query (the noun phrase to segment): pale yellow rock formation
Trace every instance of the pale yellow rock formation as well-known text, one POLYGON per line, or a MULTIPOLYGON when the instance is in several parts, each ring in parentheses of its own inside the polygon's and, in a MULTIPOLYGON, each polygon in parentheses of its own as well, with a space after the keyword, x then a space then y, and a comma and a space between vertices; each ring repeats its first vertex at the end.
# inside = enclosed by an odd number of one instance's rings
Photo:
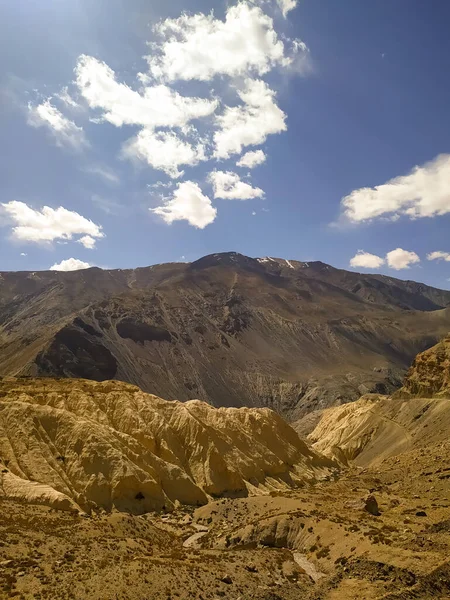
POLYGON ((314 449, 345 464, 351 462, 362 466, 379 463, 386 458, 417 448, 447 440, 450 427, 450 401, 446 399, 430 399, 416 398, 404 399, 373 395, 366 395, 356 402, 343 405, 325 410, 318 424, 309 437, 314 449))
POLYGON ((327 474, 333 463, 309 449, 280 417, 270 409, 226 408, 217 409, 197 400, 184 403, 164 400, 142 392, 132 385, 114 381, 100 383, 84 380, 43 379, 13 379, 0 381, 0 464, 4 472, 0 494, 56 507, 62 503, 68 510, 75 504, 83 510, 98 507, 141 513, 164 508, 170 510, 176 501, 191 505, 205 504, 211 496, 244 495, 292 486, 327 474))

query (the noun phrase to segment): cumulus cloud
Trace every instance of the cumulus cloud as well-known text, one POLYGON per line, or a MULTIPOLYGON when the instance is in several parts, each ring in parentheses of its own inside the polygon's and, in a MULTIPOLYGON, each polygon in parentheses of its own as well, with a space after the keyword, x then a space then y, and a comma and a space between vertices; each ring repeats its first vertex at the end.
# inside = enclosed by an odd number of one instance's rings
POLYGON ((84 236, 78 240, 77 241, 77 242, 82 244, 86 249, 95 249, 96 243, 97 240, 92 237, 88 235, 84 236))
POLYGON ((209 176, 208 180, 212 183, 214 192, 214 198, 228 199, 245 200, 264 197, 264 193, 262 189, 253 187, 249 184, 241 180, 238 174, 230 171, 213 171, 209 176))
POLYGON ((55 264, 50 267, 50 270, 55 271, 72 271, 86 269, 90 268, 92 265, 86 262, 73 258, 68 258, 70 259, 63 260, 59 263, 55 264))
POLYGON ((201 118, 211 114, 217 109, 218 101, 194 97, 184 97, 166 85, 146 86, 140 93, 132 89, 127 85, 117 81, 115 73, 108 65, 90 56, 81 55, 76 68, 76 82, 80 92, 91 108, 100 109, 102 113, 98 120, 109 122, 117 127, 125 125, 138 125, 152 129, 158 127, 184 127, 192 120, 201 118))
MULTIPOLYGON (((153 77, 166 81, 187 80, 196 80, 209 81, 217 75, 227 75, 231 77, 248 76, 251 72, 259 76, 263 75, 276 65, 288 65, 290 60, 285 53, 285 47, 273 28, 273 20, 258 7, 242 2, 228 8, 224 21, 214 18, 213 14, 184 14, 178 18, 164 20, 155 27, 155 31, 162 38, 162 44, 152 46, 152 54, 147 57, 150 72, 153 77)), ((279 0, 280 5, 284 4, 285 10, 293 0, 279 0)))
POLYGON ((28 105, 28 124, 36 128, 45 127, 52 136, 56 144, 61 147, 69 147, 74 150, 79 150, 89 145, 85 136, 84 130, 62 114, 56 107, 51 104, 50 99, 48 99, 37 106, 28 105))
POLYGON ((244 89, 239 91, 238 95, 245 104, 233 107, 227 107, 223 113, 216 118, 218 129, 214 135, 215 149, 215 157, 220 158, 228 158, 233 154, 239 154, 245 146, 259 145, 265 142, 268 135, 279 133, 287 129, 285 121, 286 116, 275 102, 275 92, 262 80, 245 79, 244 89))
POLYGON ((161 170, 174 179, 182 176, 185 172, 179 170, 179 167, 185 165, 193 166, 206 159, 206 150, 204 144, 198 143, 194 145, 182 139, 176 133, 164 131, 162 132, 157 132, 144 128, 133 138, 126 143, 123 150, 123 155, 128 158, 136 158, 146 162, 155 169, 161 170))
POLYGON ((251 169, 259 165, 260 165, 266 161, 266 157, 265 153, 261 150, 254 151, 250 151, 244 154, 241 158, 236 164, 240 167, 245 167, 251 169))
POLYGON ((399 248, 387 253, 386 257, 387 263, 389 267, 396 270, 407 269, 412 265, 420 262, 420 258, 415 252, 409 251, 399 248))
POLYGON ((427 254, 427 258, 429 261, 436 260, 443 260, 449 262, 450 262, 450 254, 449 252, 439 251, 434 251, 434 252, 427 254))
POLYGON ((191 181, 186 181, 179 184, 172 197, 167 199, 163 205, 150 210, 161 217, 168 225, 178 220, 186 220, 192 226, 202 229, 213 222, 216 218, 217 210, 213 207, 209 198, 203 194, 198 184, 191 181))
POLYGON ((384 265, 385 261, 382 257, 366 252, 360 249, 355 256, 350 260, 350 266, 354 268, 377 269, 384 265))
POLYGON ((360 188, 342 199, 342 207, 344 216, 353 222, 362 222, 385 216, 396 219, 400 215, 405 215, 412 219, 442 215, 450 213, 450 154, 444 154, 421 166, 416 166, 409 174, 394 178, 382 185, 371 188, 360 188))
POLYGON ((13 238, 21 241, 39 243, 47 243, 59 240, 72 240, 74 236, 83 235, 93 238, 100 238, 105 237, 100 226, 76 212, 61 207, 54 209, 45 205, 41 210, 36 210, 22 202, 12 201, 2 205, 3 212, 13 224, 12 231, 13 238))
MULTIPOLYGON (((57 106, 73 113, 77 108, 87 112, 91 123, 133 128, 129 139, 122 143, 121 157, 141 161, 175 179, 182 177, 187 167, 192 167, 204 161, 228 159, 233 155, 241 155, 247 148, 261 146, 269 136, 286 130, 286 116, 277 103, 276 92, 261 78, 276 67, 299 73, 298 63, 310 52, 300 39, 293 40, 275 32, 273 19, 257 4, 268 4, 268 0, 240 0, 227 8, 222 20, 212 14, 183 14, 179 17, 162 20, 154 27, 155 41, 149 44, 151 51, 146 58, 148 68, 145 73, 139 73, 134 82, 119 75, 104 62, 92 56, 79 55, 75 70, 75 81, 54 96, 57 106), (208 82, 209 92, 199 93, 200 84, 185 84, 192 95, 182 95, 179 82, 208 82), (227 100, 219 98, 223 91, 227 100)), ((215 220, 216 212, 210 201, 192 181, 184 181, 163 204, 152 211, 169 223, 182 218, 200 229, 215 220)), ((30 118, 38 127, 45 122, 60 132, 60 137, 83 139, 85 133, 48 101, 30 110, 30 118)), ((229 171, 217 171, 214 180, 215 197, 242 199, 261 197, 264 191, 241 180, 237 174, 229 171)), ((236 163, 239 167, 253 168, 267 160, 263 150, 249 150, 236 163)), ((95 165, 86 170, 111 184, 120 183, 117 175, 106 167, 95 165)), ((278 5, 284 15, 295 7, 297 0, 269 0, 278 5)), ((79 242, 94 248, 96 236, 83 231, 79 242)), ((98 205, 110 213, 110 203, 99 197, 98 205)))

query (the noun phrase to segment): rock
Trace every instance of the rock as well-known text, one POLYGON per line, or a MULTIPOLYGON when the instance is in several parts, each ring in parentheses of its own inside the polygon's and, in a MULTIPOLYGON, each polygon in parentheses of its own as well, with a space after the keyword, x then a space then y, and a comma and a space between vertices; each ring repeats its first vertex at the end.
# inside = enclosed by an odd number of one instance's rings
MULTIPOLYGON (((447 336, 436 345, 420 354, 418 354, 409 370, 405 379, 403 387, 394 394, 394 397, 405 398, 417 397, 422 398, 430 398, 435 397, 450 398, 450 336, 447 336)), ((427 409, 425 406, 422 415, 426 414, 427 409)))
POLYGON ((376 499, 374 495, 369 495, 364 501, 364 510, 369 513, 375 516, 379 516, 380 514, 378 504, 376 499))
POLYGON ((296 581, 301 574, 301 572, 298 566, 295 562, 290 560, 285 560, 282 565, 282 573, 285 578, 292 581, 296 581))
POLYGON ((2 560, 4 561, 0 561, 0 568, 8 568, 13 566, 14 562, 13 560, 2 560))
POLYGON ((227 575, 222 578, 221 579, 222 582, 228 585, 231 585, 233 582, 230 576, 228 575, 227 575))
POLYGON ((252 573, 257 573, 258 571, 257 567, 253 565, 246 565, 245 568, 248 571, 252 573))
POLYGON ((426 517, 427 515, 428 514, 424 511, 422 510, 415 512, 416 516, 421 517, 426 517))
POLYGON ((186 514, 181 521, 181 525, 182 524, 188 525, 191 524, 193 519, 192 519, 191 515, 187 514, 186 514))
POLYGON ((139 515, 154 511, 170 512, 177 506, 186 505, 197 506, 206 504, 211 496, 247 493, 247 482, 252 480, 256 494, 267 492, 266 479, 279 481, 283 488, 316 478, 324 477, 335 464, 309 448, 279 415, 268 409, 240 408, 215 408, 196 399, 185 402, 168 401, 142 392, 136 387, 118 381, 98 382, 84 380, 29 379, 0 382, 0 456, 11 461, 9 473, 0 473, 0 496, 31 504, 43 504, 55 509, 80 512, 119 510, 139 515), (55 432, 54 440, 42 435, 42 430, 55 432), (65 457, 64 469, 58 459, 59 455, 65 457))

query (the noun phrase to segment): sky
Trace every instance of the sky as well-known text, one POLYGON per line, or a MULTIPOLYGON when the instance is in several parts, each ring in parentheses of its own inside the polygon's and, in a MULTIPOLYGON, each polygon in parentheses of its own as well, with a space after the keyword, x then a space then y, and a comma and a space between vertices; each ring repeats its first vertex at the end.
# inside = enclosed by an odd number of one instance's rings
POLYGON ((191 261, 210 253, 233 251, 256 257, 272 256, 303 261, 320 260, 339 268, 392 275, 450 290, 450 35, 450 3, 446 0, 380 0, 371 3, 358 0, 208 0, 37 0, 0 3, 0 270, 67 270, 97 266, 104 268, 131 268, 164 262, 191 261))

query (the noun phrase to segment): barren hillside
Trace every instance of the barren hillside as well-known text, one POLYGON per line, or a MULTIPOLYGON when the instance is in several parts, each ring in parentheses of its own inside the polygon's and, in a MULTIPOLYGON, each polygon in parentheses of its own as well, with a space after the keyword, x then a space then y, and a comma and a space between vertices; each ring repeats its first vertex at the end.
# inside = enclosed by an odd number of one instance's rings
POLYGON ((164 398, 183 400, 198 398, 218 406, 269 406, 292 420, 311 411, 353 400, 368 392, 388 393, 399 387, 404 373, 416 353, 431 346, 450 329, 450 293, 412 282, 404 282, 394 278, 343 271, 318 262, 307 263, 271 258, 253 259, 234 253, 211 255, 190 264, 177 263, 124 271, 92 269, 76 272, 2 273, 0 279, 0 375, 83 377, 99 381, 111 379, 126 381, 164 398))

